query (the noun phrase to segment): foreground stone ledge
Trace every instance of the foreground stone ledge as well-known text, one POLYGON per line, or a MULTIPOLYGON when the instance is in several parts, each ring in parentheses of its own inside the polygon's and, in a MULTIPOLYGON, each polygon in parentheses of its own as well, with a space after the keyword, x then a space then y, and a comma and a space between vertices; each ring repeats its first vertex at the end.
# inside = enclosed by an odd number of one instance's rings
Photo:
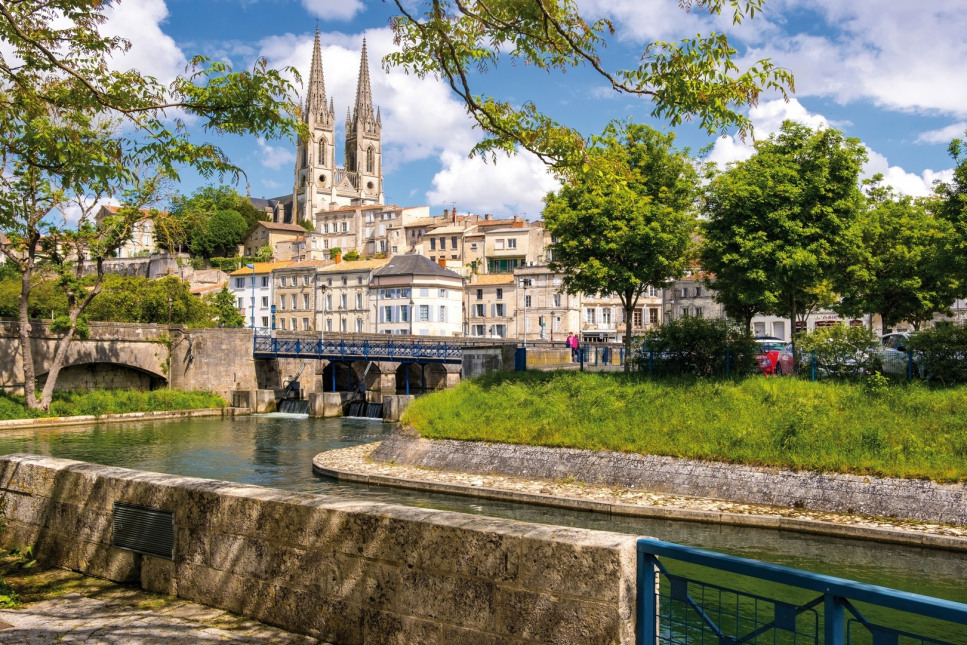
POLYGON ((724 500, 740 503, 896 518, 967 526, 967 486, 960 484, 940 484, 928 481, 873 477, 768 468, 626 453, 449 440, 429 440, 413 436, 411 432, 396 432, 381 443, 370 456, 375 462, 401 464, 423 468, 489 475, 495 473, 524 478, 551 480, 569 479, 592 484, 724 500))
POLYGON ((194 478, 162 475, 32 455, 0 456, 0 491, 8 500, 12 516, 1 539, 6 546, 32 546, 41 561, 112 580, 137 582, 147 589, 203 603, 335 643, 391 642, 406 643, 634 643, 635 537, 622 534, 540 525, 447 512, 297 493, 194 478), (112 547, 113 504, 117 501, 163 509, 174 513, 174 561, 138 554, 112 547))

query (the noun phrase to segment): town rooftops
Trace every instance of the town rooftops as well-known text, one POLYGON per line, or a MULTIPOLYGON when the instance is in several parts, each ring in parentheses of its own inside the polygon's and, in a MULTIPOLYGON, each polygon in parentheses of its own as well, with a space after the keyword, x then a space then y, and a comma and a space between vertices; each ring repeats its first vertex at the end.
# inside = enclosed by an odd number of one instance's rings
POLYGON ((513 274, 484 274, 482 275, 477 275, 471 278, 470 286, 478 285, 483 286, 489 285, 510 284, 514 283, 515 277, 513 274))
MULTIPOLYGON (((285 261, 281 262, 257 262, 253 264, 255 274, 261 274, 270 273, 275 269, 287 267, 293 262, 290 261, 285 261)), ((244 276, 253 274, 253 269, 247 266, 244 266, 228 274, 231 276, 244 276)))
POLYGON ((408 254, 406 255, 397 255, 390 259, 386 265, 374 272, 374 276, 409 275, 426 275, 462 279, 461 275, 442 267, 438 264, 421 255, 408 254))
POLYGON ((309 259, 305 260, 293 261, 287 266, 278 268, 291 269, 297 269, 314 268, 321 269, 328 266, 334 262, 331 260, 312 260, 309 259))
POLYGON ((290 232, 300 234, 305 234, 306 230, 301 226, 294 224, 289 224, 263 221, 259 221, 256 226, 261 226, 271 231, 290 232))
POLYGON ((362 260, 353 260, 355 261, 344 260, 337 264, 331 264, 322 269, 321 272, 330 273, 349 271, 354 271, 378 269, 390 261, 387 259, 366 259, 362 260))

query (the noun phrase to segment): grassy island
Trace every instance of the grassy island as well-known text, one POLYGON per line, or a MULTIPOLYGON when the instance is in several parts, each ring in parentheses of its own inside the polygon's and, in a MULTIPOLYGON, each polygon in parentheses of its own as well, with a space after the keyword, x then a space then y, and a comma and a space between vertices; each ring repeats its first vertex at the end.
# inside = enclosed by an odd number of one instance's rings
POLYGON ((967 482, 967 388, 935 389, 924 386, 802 381, 796 379, 755 377, 736 382, 701 380, 662 381, 615 373, 529 372, 495 374, 461 383, 457 388, 417 399, 404 412, 403 423, 413 426, 426 438, 497 442, 639 453, 821 471, 926 479, 944 482, 967 482))
POLYGON ((29 409, 25 406, 23 397, 9 394, 0 394, 0 420, 51 417, 63 417, 87 415, 100 416, 108 414, 119 414, 135 412, 145 412, 221 408, 227 405, 224 399, 210 392, 166 390, 143 391, 129 390, 98 390, 94 391, 68 391, 55 393, 49 413, 38 410, 29 409))

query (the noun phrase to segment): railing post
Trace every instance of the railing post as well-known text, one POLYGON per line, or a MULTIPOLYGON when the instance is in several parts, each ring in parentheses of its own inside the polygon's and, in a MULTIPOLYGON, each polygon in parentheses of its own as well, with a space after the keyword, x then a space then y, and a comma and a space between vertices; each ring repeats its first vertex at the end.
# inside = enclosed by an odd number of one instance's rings
POLYGON ((815 350, 811 350, 811 381, 814 382, 816 381, 816 354, 815 350))
POLYGON ((657 641, 658 611, 658 576, 655 556, 646 553, 639 547, 637 553, 637 562, 636 635, 636 645, 655 645, 657 641))
POLYGON ((824 594, 824 645, 845 645, 845 610, 840 598, 830 593, 824 594))

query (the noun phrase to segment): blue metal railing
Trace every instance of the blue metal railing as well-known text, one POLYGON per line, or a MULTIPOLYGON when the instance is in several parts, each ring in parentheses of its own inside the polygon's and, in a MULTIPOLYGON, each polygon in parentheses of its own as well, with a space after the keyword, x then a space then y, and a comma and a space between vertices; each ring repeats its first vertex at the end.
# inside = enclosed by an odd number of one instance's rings
POLYGON ((710 643, 735 645, 749 643, 845 645, 849 643, 869 643, 873 645, 891 645, 916 643, 933 645, 967 643, 967 605, 955 602, 712 552, 652 539, 640 539, 638 543, 637 641, 640 645, 710 643), (689 564, 756 579, 760 587, 771 589, 780 584, 785 599, 745 592, 672 573, 659 556, 689 564), (854 603, 868 604, 881 615, 877 622, 861 613, 854 603), (915 632, 918 623, 929 623, 929 629, 939 632, 931 635, 915 632), (903 614, 891 614, 880 610, 892 610, 903 614))
POLYGON ((393 339, 383 340, 365 339, 356 341, 343 339, 329 340, 314 340, 299 338, 282 338, 259 334, 255 334, 253 352, 256 358, 311 358, 333 360, 375 360, 414 361, 448 363, 461 363, 463 354, 463 347, 442 342, 421 342, 410 339, 403 341, 393 339))

